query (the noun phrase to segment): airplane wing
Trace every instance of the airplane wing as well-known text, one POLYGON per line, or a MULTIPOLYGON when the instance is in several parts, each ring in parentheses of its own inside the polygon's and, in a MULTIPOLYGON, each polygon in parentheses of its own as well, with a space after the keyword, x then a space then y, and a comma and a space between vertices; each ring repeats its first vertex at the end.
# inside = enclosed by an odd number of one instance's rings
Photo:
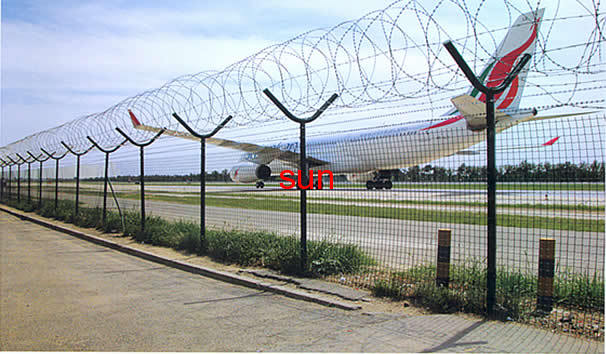
MULTIPOLYGON (((238 142, 226 139, 216 138, 206 138, 206 142, 217 146, 229 148, 246 152, 251 154, 249 161, 261 164, 267 164, 274 160, 279 160, 297 167, 300 160, 300 154, 292 151, 284 150, 274 147, 265 146, 249 143, 238 142)), ((139 130, 157 133, 162 129, 141 124, 140 122, 131 110, 128 110, 134 128, 139 130)), ((189 133, 166 129, 164 134, 196 141, 200 140, 189 133)), ((328 164, 329 162, 307 156, 307 160, 310 167, 324 165, 328 164)))
MULTIPOLYGON (((560 138, 560 136, 553 138, 546 142, 542 144, 538 145, 534 145, 522 146, 502 148, 497 148, 496 151, 504 151, 519 150, 534 149, 543 148, 554 145, 560 138)), ((458 155, 468 156, 471 155, 478 155, 482 153, 482 152, 486 152, 486 149, 479 150, 462 150, 455 153, 449 156, 458 155)))

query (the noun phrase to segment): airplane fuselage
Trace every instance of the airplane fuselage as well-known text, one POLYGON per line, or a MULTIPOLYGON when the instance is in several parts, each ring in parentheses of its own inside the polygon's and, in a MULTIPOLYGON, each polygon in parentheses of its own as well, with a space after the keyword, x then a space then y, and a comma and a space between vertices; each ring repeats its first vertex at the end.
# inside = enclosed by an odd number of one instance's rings
MULTIPOLYGON (((334 174, 359 174, 370 173, 374 171, 399 169, 426 163, 441 158, 449 156, 485 140, 485 129, 475 131, 468 128, 466 119, 461 116, 454 116, 439 122, 429 122, 405 124, 386 128, 381 128, 315 138, 307 138, 306 151, 307 156, 330 162, 319 166, 309 166, 313 170, 329 170, 334 174)), ((497 124, 497 133, 533 117, 531 113, 525 112, 501 120, 497 124)), ((282 170, 298 168, 298 166, 278 160, 274 160, 267 165, 271 168, 271 176, 279 176, 282 170)), ((284 150, 299 152, 299 142, 285 142, 271 146, 284 150)), ((254 154, 244 154, 242 161, 254 162, 254 154)))

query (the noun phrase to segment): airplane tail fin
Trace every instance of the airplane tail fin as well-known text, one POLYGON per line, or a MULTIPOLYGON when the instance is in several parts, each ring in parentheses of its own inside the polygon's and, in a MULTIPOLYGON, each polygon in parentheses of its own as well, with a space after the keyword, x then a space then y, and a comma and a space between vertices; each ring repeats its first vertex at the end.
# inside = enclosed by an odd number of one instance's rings
POLYGON ((132 123, 134 128, 141 126, 141 124, 137 118, 134 114, 131 109, 128 109, 128 112, 131 119, 131 123, 132 123))
MULTIPOLYGON (((535 51, 540 23, 544 13, 545 9, 543 8, 538 10, 520 15, 509 30, 505 37, 498 47, 494 55, 488 62, 481 72, 478 78, 488 87, 495 87, 501 84, 521 57, 525 54, 529 54, 533 55, 535 51)), ((495 108, 507 111, 516 111, 519 107, 528 72, 528 64, 519 74, 505 91, 495 97, 495 108)), ((486 96, 474 88, 471 88, 466 94, 477 99, 482 102, 485 102, 486 96)), ((449 115, 458 113, 456 109, 446 113, 449 115)))

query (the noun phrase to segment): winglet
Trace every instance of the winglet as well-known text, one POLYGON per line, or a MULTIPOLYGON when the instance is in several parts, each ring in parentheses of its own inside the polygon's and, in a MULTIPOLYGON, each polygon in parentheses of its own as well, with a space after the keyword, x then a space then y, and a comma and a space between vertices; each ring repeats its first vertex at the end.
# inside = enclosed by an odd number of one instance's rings
POLYGON ((544 146, 550 146, 554 144, 560 137, 556 137, 552 139, 541 145, 544 146))
POLYGON ((132 123, 135 128, 141 125, 141 124, 134 114, 129 108, 128 111, 128 112, 130 116, 132 123))

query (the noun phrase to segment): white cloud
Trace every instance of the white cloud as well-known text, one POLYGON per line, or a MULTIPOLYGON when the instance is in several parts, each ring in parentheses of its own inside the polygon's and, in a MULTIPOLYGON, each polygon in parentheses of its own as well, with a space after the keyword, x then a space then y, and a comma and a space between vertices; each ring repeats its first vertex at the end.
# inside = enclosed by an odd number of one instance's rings
POLYGON ((279 2, 275 1, 208 4, 197 2, 180 2, 178 7, 164 8, 147 4, 145 8, 115 1, 66 3, 46 2, 23 5, 24 15, 16 19, 4 16, 2 23, 2 121, 0 125, 0 145, 4 145, 40 130, 49 128, 87 114, 104 110, 123 99, 149 89, 153 89, 178 76, 209 70, 219 70, 272 44, 278 43, 317 26, 331 26, 345 20, 359 17, 374 9, 385 7, 389 2, 314 1, 301 2, 279 2))
MULTIPOLYGON (((103 110, 125 98, 149 89, 156 88, 175 77, 211 69, 220 69, 271 44, 267 39, 250 36, 241 38, 200 36, 195 33, 181 33, 176 30, 168 31, 164 29, 184 19, 177 13, 164 17, 149 10, 136 21, 119 23, 102 16, 92 16, 102 10, 96 5, 65 12, 66 18, 80 18, 78 26, 5 20, 2 25, 2 89, 3 97, 0 145, 4 145, 40 130, 52 127, 83 115, 103 110), (106 20, 91 20, 91 26, 85 26, 86 19, 102 19, 106 20)), ((187 18, 193 23, 195 15, 191 13, 187 18)), ((233 17, 227 21, 235 21, 237 16, 233 17)))

